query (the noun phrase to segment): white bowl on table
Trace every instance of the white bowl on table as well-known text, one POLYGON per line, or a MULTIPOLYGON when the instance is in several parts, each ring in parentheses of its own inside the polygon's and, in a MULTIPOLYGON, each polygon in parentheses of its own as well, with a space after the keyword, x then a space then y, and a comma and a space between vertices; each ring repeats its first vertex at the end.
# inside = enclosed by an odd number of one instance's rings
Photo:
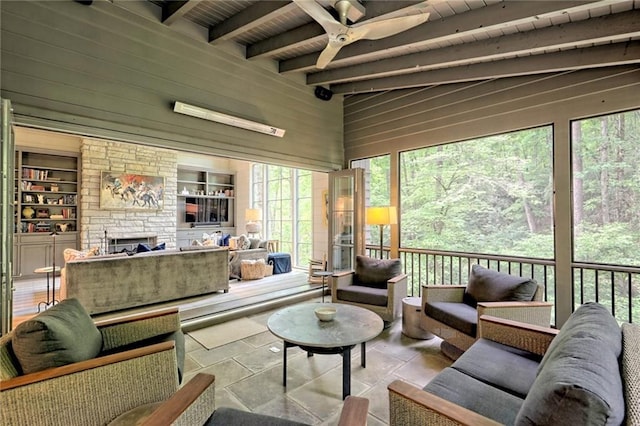
POLYGON ((336 314, 336 308, 334 307, 326 306, 322 306, 315 309, 314 312, 317 317, 320 321, 331 321, 335 318, 336 314))

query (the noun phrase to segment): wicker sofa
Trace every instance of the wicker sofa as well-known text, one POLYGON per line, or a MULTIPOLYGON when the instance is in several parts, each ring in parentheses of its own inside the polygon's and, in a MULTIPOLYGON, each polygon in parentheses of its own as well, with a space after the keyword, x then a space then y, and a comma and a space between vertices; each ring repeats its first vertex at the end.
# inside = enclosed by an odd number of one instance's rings
MULTIPOLYGON (((94 323, 76 299, 66 299, 33 318, 20 324, 11 332, 0 338, 0 425, 105 425, 123 412, 145 404, 166 400, 179 388, 181 370, 184 363, 184 337, 181 331, 178 310, 171 308, 107 320, 94 323)), ((196 404, 189 409, 206 413, 209 407, 196 404)))
POLYGON ((480 322, 480 338, 450 367, 443 370, 422 389, 402 381, 394 381, 388 386, 390 402, 390 425, 458 424, 477 425, 513 424, 518 425, 594 425, 617 424, 640 425, 640 325, 624 323, 621 327, 605 307, 595 303, 589 303, 577 308, 560 331, 489 316, 482 316, 480 322))

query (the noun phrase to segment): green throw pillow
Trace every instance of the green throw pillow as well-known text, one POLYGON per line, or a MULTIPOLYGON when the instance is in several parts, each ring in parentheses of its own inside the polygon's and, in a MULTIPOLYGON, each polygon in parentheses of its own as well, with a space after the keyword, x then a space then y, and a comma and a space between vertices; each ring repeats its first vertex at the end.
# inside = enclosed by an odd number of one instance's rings
POLYGON ((26 374, 81 361, 96 357, 102 349, 102 339, 101 334, 88 314, 77 299, 66 299, 35 317, 18 325, 14 331, 12 342, 13 350, 24 373, 26 374))

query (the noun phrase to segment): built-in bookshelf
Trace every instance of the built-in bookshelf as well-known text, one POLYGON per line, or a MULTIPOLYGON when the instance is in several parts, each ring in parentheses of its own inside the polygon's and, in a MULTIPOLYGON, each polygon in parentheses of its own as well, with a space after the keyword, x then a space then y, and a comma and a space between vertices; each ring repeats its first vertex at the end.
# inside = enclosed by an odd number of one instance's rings
POLYGON ((15 192, 15 248, 17 255, 16 276, 30 276, 36 268, 51 265, 54 256, 60 266, 63 262, 62 253, 66 247, 76 248, 79 222, 78 200, 79 188, 79 156, 71 154, 67 155, 54 152, 24 150, 18 149, 16 153, 15 192), (55 235, 58 243, 54 254, 52 240, 55 235))
POLYGON ((234 233, 235 219, 234 209, 235 205, 235 175, 231 173, 193 169, 186 167, 179 167, 177 179, 178 193, 177 211, 178 221, 177 246, 188 245, 191 239, 200 239, 203 232, 211 232, 216 231, 228 233, 234 233))

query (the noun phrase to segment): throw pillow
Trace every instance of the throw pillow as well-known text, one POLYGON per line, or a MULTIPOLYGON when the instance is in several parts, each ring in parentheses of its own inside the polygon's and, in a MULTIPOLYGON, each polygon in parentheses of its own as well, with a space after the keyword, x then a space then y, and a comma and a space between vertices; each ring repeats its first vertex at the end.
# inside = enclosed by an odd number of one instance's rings
POLYGON ((223 234, 221 237, 220 243, 219 246, 229 246, 229 241, 231 237, 231 235, 229 234, 223 234))
POLYGON ((537 287, 536 281, 530 278, 511 275, 486 268, 480 265, 473 265, 467 286, 464 293, 463 302, 471 306, 476 307, 478 302, 517 301, 532 301, 537 287))
POLYGON ((140 243, 139 243, 135 251, 135 253, 139 253, 148 252, 152 250, 150 246, 148 244, 140 243))
POLYGON ((241 250, 246 250, 250 248, 251 246, 251 242, 247 236, 243 234, 238 237, 238 249, 241 250))
POLYGON ((517 416, 515 425, 564 424, 599 425, 623 424, 625 413, 625 405, 622 379, 620 374, 619 359, 622 349, 622 339, 621 330, 616 320, 605 307, 596 303, 587 303, 578 308, 562 327, 559 333, 552 341, 539 366, 537 376, 517 416))
POLYGON ((92 247, 92 248, 82 251, 70 248, 66 248, 63 252, 63 257, 65 262, 82 259, 98 255, 99 251, 99 247, 92 247))
POLYGON ((354 282, 357 285, 361 285, 370 287, 386 289, 388 280, 402 273, 402 269, 400 259, 376 259, 365 256, 359 255, 356 258, 356 264, 354 282))
POLYGON ((24 373, 26 374, 81 361, 97 357, 102 347, 102 336, 93 321, 77 299, 71 298, 62 301, 31 319, 19 324, 14 331, 12 342, 13 351, 24 373))
POLYGON ((151 249, 152 251, 165 250, 166 247, 166 243, 164 242, 157 245, 151 249))
POLYGON ((249 248, 251 249, 255 249, 259 248, 259 245, 261 241, 259 238, 249 238, 250 246, 249 248))

